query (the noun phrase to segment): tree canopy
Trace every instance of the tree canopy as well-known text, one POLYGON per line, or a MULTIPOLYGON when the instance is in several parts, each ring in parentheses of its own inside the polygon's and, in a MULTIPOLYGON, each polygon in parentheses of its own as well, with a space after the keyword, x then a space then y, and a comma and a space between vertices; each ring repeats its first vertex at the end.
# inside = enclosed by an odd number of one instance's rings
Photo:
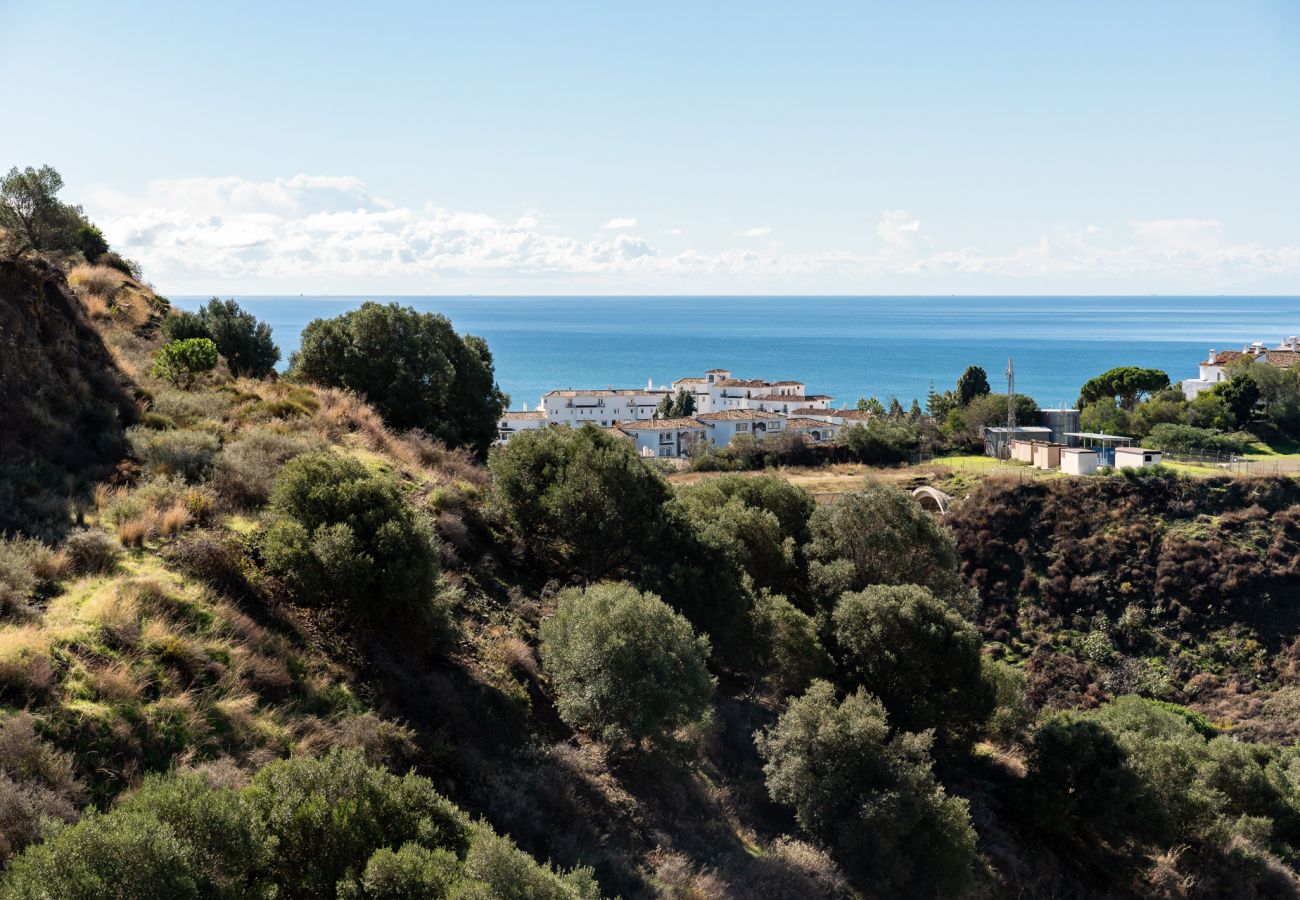
POLYGON ((696 405, 694 397, 684 388, 679 388, 677 393, 664 396, 657 407, 657 416, 661 418, 676 418, 689 417, 695 415, 696 405))
POLYGON ((966 749, 993 708, 993 694, 981 676, 981 638, 974 627, 925 588, 914 585, 877 585, 843 595, 833 611, 834 634, 841 654, 841 664, 850 684, 862 686, 882 702, 895 726, 910 731, 935 729, 936 741, 946 750, 966 749))
POLYGON ((1170 386, 1168 374, 1161 370, 1128 366, 1123 366, 1111 369, 1087 381, 1081 388, 1079 400, 1080 408, 1096 401, 1106 399, 1117 400, 1126 411, 1132 411, 1140 398, 1170 386))
POLYGON ((965 369, 956 384, 956 393, 958 402, 962 406, 966 406, 977 397, 989 394, 991 390, 986 372, 982 367, 972 365, 965 369))
POLYGON ((699 719, 708 709, 714 685, 705 665, 711 651, 707 638, 694 633, 689 622, 654 595, 640 592, 628 583, 600 583, 583 590, 575 588, 561 592, 555 614, 544 622, 541 629, 543 666, 558 694, 557 708, 562 719, 572 727, 587 730, 608 741, 622 743, 661 738, 675 728, 699 719))
POLYGON ((301 348, 291 359, 289 376, 305 381, 352 390, 366 398, 393 428, 420 428, 453 446, 465 446, 484 454, 497 435, 497 419, 509 400, 495 384, 493 361, 485 341, 475 336, 457 336, 446 316, 419 312, 410 307, 367 302, 357 309, 332 319, 315 319, 303 330, 301 348))
POLYGON ((214 297, 194 315, 179 315, 170 317, 164 327, 169 337, 176 339, 203 337, 212 340, 234 376, 267 377, 280 359, 280 352, 273 340, 270 326, 243 309, 233 299, 225 300, 214 297))
POLYGON ((837 703, 834 686, 819 680, 787 708, 773 727, 755 736, 771 798, 792 808, 800 827, 833 849, 846 868, 871 882, 883 896, 916 896, 959 893, 970 881, 976 838, 964 800, 947 796, 931 771, 928 736, 904 732, 892 733, 882 703, 861 688, 837 703))
POLYGON ((63 186, 63 179, 57 170, 46 164, 38 169, 13 167, 0 182, 0 228, 3 232, 4 249, 15 254, 30 250, 42 252, 70 252, 84 249, 88 260, 92 261, 107 250, 107 245, 98 229, 87 221, 80 207, 63 203, 57 197, 63 186))
POLYGON ((877 479, 868 479, 862 491, 843 495, 833 504, 818 506, 811 517, 810 567, 813 580, 831 602, 844 591, 859 590, 873 584, 917 584, 928 588, 941 598, 950 598, 958 588, 956 547, 950 534, 912 498, 894 486, 877 479))

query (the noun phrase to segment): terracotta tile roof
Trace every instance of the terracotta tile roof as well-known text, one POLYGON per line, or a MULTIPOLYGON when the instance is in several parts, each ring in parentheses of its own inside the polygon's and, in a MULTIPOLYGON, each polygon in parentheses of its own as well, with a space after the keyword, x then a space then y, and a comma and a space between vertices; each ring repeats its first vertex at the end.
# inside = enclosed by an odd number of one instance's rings
POLYGON ((697 418, 703 421, 729 421, 780 420, 785 417, 777 413, 755 410, 732 409, 701 414, 697 418))
POLYGON ((625 431, 648 431, 705 429, 705 424, 694 418, 686 417, 650 420, 631 422, 620 422, 617 427, 625 431))
POLYGON ((635 440, 634 436, 624 431, 617 425, 608 427, 601 429, 605 432, 613 436, 630 440, 635 440))
POLYGON ((507 411, 502 413, 500 418, 503 420, 544 420, 548 417, 544 411, 507 411))
POLYGON ((1290 368, 1300 362, 1300 352, 1288 350, 1271 350, 1267 352, 1266 360, 1267 364, 1280 368, 1286 369, 1290 368))
POLYGON ((777 401, 799 403, 804 401, 808 398, 802 396, 774 394, 755 396, 747 399, 762 401, 777 401))
POLYGON ((805 384, 804 382, 791 380, 782 380, 780 381, 770 382, 774 386, 792 386, 797 385, 801 386, 805 384))
POLYGON ((719 380, 714 382, 714 386, 729 387, 768 387, 770 383, 760 380, 741 380, 728 378, 719 380))
POLYGON ((830 428, 839 427, 832 423, 817 419, 798 417, 790 417, 785 420, 787 428, 797 429, 830 428))
POLYGON ((829 400, 834 399, 829 395, 825 395, 816 394, 812 395, 805 395, 804 399, 809 400, 829 400))
POLYGON ((710 374, 727 373, 729 370, 719 368, 715 368, 706 371, 706 375, 710 374))
POLYGON ((687 377, 676 379, 673 383, 674 385, 689 384, 703 384, 707 383, 707 379, 703 377, 687 377))
POLYGON ((791 411, 791 415, 800 416, 823 416, 837 414, 843 411, 838 411, 813 407, 802 407, 791 411))
POLYGON ((805 409, 794 411, 797 413, 829 416, 854 421, 867 421, 876 414, 870 412, 853 409, 805 409))
POLYGON ((1206 360, 1202 365, 1225 365, 1243 355, 1241 351, 1219 351, 1215 356, 1206 360))

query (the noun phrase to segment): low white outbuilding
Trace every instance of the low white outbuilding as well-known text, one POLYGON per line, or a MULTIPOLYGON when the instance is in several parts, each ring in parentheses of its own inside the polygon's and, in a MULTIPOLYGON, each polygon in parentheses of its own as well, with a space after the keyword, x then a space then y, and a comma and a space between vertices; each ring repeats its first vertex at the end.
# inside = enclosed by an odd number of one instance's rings
POLYGON ((1060 467, 1062 472, 1075 475, 1087 475, 1094 474, 1099 466, 1099 455, 1097 451, 1091 449, 1066 447, 1060 449, 1060 467))
POLYGON ((1159 465, 1162 460, 1161 451, 1137 447, 1117 447, 1115 451, 1115 460, 1114 464, 1116 468, 1138 468, 1159 465))

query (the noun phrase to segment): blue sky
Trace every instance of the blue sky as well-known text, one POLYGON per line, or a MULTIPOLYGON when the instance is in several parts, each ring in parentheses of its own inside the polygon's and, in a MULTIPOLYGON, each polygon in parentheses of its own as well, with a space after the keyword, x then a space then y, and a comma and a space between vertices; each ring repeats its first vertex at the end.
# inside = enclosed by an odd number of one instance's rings
POLYGON ((629 293, 1296 292, 1300 257, 1300 8, 1295 2, 688 3, 93 4, 0 0, 0 77, 8 86, 0 166, 52 163, 64 173, 68 192, 169 292, 629 293))

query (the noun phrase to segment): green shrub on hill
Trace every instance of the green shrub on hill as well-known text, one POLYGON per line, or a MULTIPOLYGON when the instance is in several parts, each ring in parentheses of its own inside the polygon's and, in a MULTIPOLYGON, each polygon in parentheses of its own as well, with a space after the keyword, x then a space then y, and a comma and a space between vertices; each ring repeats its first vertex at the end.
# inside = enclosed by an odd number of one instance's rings
POLYGON ((971 881, 976 839, 964 800, 947 796, 932 774, 927 735, 891 731, 882 703, 861 689, 837 702, 834 686, 821 680, 787 708, 774 726, 756 737, 771 798, 792 808, 801 828, 831 848, 845 867, 885 896, 917 896, 960 893, 971 881))
POLYGON ((290 362, 290 377, 326 386, 344 388, 358 393, 376 408, 389 426, 398 429, 419 428, 454 447, 462 445, 484 454, 497 435, 497 419, 509 400, 496 386, 491 353, 482 338, 456 335, 445 316, 423 313, 394 303, 386 305, 370 302, 337 318, 314 320, 303 330, 300 349, 290 362))
POLYGON ((157 352, 151 372, 154 376, 169 381, 178 388, 189 389, 198 375, 210 371, 216 367, 218 360, 217 348, 214 342, 204 336, 173 341, 161 347, 157 352))
POLYGON ((340 603, 359 613, 381 615, 420 611, 432 600, 438 567, 430 526, 405 497, 399 484, 390 476, 370 471, 359 461, 339 454, 324 452, 297 456, 282 467, 272 492, 271 507, 276 516, 260 542, 268 569, 285 579, 301 600, 319 603, 340 603))
POLYGON ((708 710, 714 684, 705 665, 711 650, 707 638, 695 635, 689 623, 653 594, 643 594, 627 583, 607 583, 561 592, 555 615, 544 621, 541 628, 543 669, 556 687, 558 713, 569 726, 589 731, 609 742, 619 744, 663 739, 672 730, 700 719, 708 710))
POLYGON ((959 590, 956 549, 950 533, 908 495, 888 483, 868 478, 862 491, 843 495, 835 503, 816 507, 810 521, 812 539, 808 548, 811 578, 829 603, 847 590, 858 590, 874 584, 916 584, 929 588, 935 595, 948 600, 959 590))
POLYGON ((145 424, 128 429, 126 435, 131 455, 137 459, 146 471, 154 474, 179 476, 190 482, 196 482, 204 478, 209 472, 220 446, 220 439, 215 435, 206 431, 173 429, 158 431, 145 424))
POLYGON ((1163 423, 1153 426, 1143 443, 1150 448, 1174 453, 1202 451, 1206 452, 1232 454, 1242 454, 1249 451, 1249 444, 1237 436, 1219 433, 1209 429, 1171 423, 1163 423))
POLYGON ((19 855, 0 884, 0 897, 87 900, 110 896, 126 900, 157 898, 233 898, 546 897, 561 900, 595 900, 599 895, 589 871, 562 873, 538 864, 484 825, 475 825, 423 777, 400 777, 366 765, 358 752, 334 752, 318 760, 300 757, 269 764, 242 790, 210 785, 199 775, 156 776, 111 811, 90 815, 19 855))
POLYGON ((982 679, 980 636, 974 627, 925 588, 914 585, 877 585, 842 595, 833 612, 833 625, 847 684, 863 687, 882 702, 894 726, 910 732, 933 729, 938 746, 948 752, 967 749, 993 709, 993 688, 982 679))
POLYGON ((232 375, 262 378, 271 374, 280 357, 280 352, 273 341, 270 326, 243 309, 233 300, 224 300, 214 297, 194 314, 179 314, 168 317, 163 324, 164 333, 173 341, 205 337, 213 341, 221 357, 225 359, 232 375))

